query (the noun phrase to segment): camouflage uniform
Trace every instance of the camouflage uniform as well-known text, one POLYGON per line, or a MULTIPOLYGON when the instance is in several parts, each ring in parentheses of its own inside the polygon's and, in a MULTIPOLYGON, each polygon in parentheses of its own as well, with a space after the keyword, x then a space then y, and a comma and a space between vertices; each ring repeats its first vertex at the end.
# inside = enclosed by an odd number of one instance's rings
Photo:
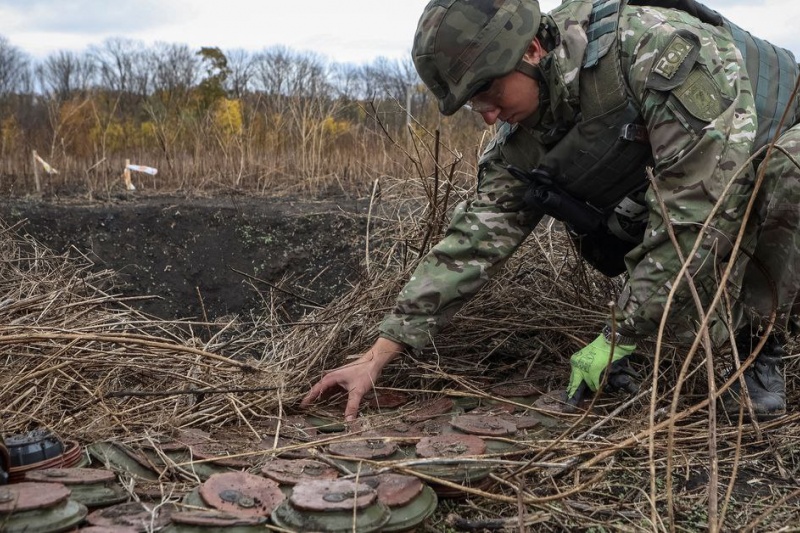
MULTIPOLYGON (((710 303, 719 273, 728 260, 752 192, 757 168, 747 162, 756 149, 756 105, 742 55, 725 29, 708 25, 679 10, 623 5, 617 31, 617 64, 650 137, 655 185, 669 213, 671 225, 684 256, 688 255, 719 198, 724 197, 688 267, 705 306, 710 303), (678 86, 663 88, 672 72, 668 54, 675 51, 677 33, 696 37, 693 75, 682 74, 678 86)), ((551 145, 548 136, 557 125, 573 121, 580 105, 579 72, 583 66, 592 3, 585 0, 570 0, 543 18, 556 46, 540 64, 548 87, 539 112, 521 125, 503 124, 481 158, 475 198, 456 207, 446 235, 426 256, 399 295, 394 310, 386 316, 379 328, 381 335, 415 348, 422 348, 504 264, 542 219, 543 213, 529 208, 524 199, 528 185, 508 172, 507 167, 536 168, 551 145)), ((798 290, 797 256, 800 195, 800 173, 793 158, 800 152, 800 125, 783 134, 779 143, 785 151, 776 152, 767 164, 767 179, 758 197, 756 214, 747 225, 742 248, 756 254, 757 261, 737 260, 729 288, 732 299, 756 321, 767 316, 773 305, 772 292, 760 266, 766 267, 778 288, 778 310, 784 323, 798 290)), ((658 200, 651 186, 645 194, 646 226, 639 242, 623 258, 629 279, 619 302, 618 327, 622 334, 639 337, 655 333, 665 309, 668 294, 682 265, 664 225, 658 200)), ((690 332, 694 327, 694 303, 685 280, 680 284, 671 306, 670 325, 690 332)), ((679 59, 693 65, 684 54, 679 59)))

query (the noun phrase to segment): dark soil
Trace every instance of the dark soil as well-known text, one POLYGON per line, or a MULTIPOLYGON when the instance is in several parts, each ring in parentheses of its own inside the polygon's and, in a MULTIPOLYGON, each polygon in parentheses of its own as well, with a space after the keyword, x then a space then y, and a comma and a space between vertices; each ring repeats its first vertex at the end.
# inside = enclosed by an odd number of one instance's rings
POLYGON ((115 293, 127 297, 150 296, 130 303, 135 308, 164 319, 215 319, 232 314, 260 313, 267 305, 289 319, 298 316, 310 307, 326 304, 345 291, 359 275, 359 253, 363 256, 367 203, 351 200, 301 201, 282 198, 257 198, 238 195, 209 198, 189 198, 173 196, 144 197, 136 195, 100 202, 69 200, 4 200, 0 208, 0 217, 8 224, 22 223, 18 233, 27 233, 57 253, 85 254, 100 269, 112 269, 120 274, 115 293))

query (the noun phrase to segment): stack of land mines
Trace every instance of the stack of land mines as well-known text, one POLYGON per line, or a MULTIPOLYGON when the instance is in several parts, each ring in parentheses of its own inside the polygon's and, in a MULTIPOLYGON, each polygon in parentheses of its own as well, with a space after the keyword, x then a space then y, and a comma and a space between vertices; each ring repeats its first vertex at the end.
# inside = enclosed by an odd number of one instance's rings
POLYGON ((45 429, 31 436, 14 436, 5 442, 27 442, 23 450, 39 453, 46 445, 55 451, 46 460, 15 466, 13 458, 23 447, 8 447, 3 456, 10 483, 0 487, 0 522, 6 532, 111 531, 150 531, 187 532, 224 530, 234 532, 263 531, 268 524, 292 531, 414 531, 426 522, 443 499, 459 499, 491 489, 499 475, 527 461, 526 441, 554 435, 564 430, 563 421, 544 414, 555 404, 527 384, 509 384, 492 387, 490 399, 466 393, 412 401, 401 391, 380 391, 369 396, 365 416, 356 424, 346 425, 319 411, 287 416, 243 434, 237 430, 213 434, 193 428, 132 440, 60 445, 45 429))

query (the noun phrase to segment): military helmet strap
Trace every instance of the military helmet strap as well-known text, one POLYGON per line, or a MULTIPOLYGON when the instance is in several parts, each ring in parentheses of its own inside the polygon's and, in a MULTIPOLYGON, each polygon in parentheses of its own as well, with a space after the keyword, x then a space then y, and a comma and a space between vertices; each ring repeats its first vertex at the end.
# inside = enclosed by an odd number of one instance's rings
POLYGON ((546 80, 540 66, 529 63, 522 58, 514 69, 517 71, 537 81, 537 82, 545 84, 546 80))

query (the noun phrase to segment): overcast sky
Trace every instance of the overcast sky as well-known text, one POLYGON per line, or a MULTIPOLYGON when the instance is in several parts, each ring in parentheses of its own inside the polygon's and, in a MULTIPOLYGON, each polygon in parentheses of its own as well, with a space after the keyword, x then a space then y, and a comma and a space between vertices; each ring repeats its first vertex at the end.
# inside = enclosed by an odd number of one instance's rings
MULTIPOLYGON (((224 50, 239 49, 254 51, 281 44, 297 51, 319 53, 331 61, 367 63, 379 56, 394 58, 408 57, 415 28, 420 14, 428 0, 88 0, 0 0, 0 35, 37 59, 59 50, 81 51, 110 37, 121 37, 139 40, 150 46, 156 41, 187 44, 193 48, 216 46, 224 50)), ((800 33, 797 22, 800 18, 800 0, 706 0, 706 4, 753 33, 790 50, 800 57, 800 33)), ((541 0, 542 10, 548 10, 558 6, 560 0, 541 0)))

